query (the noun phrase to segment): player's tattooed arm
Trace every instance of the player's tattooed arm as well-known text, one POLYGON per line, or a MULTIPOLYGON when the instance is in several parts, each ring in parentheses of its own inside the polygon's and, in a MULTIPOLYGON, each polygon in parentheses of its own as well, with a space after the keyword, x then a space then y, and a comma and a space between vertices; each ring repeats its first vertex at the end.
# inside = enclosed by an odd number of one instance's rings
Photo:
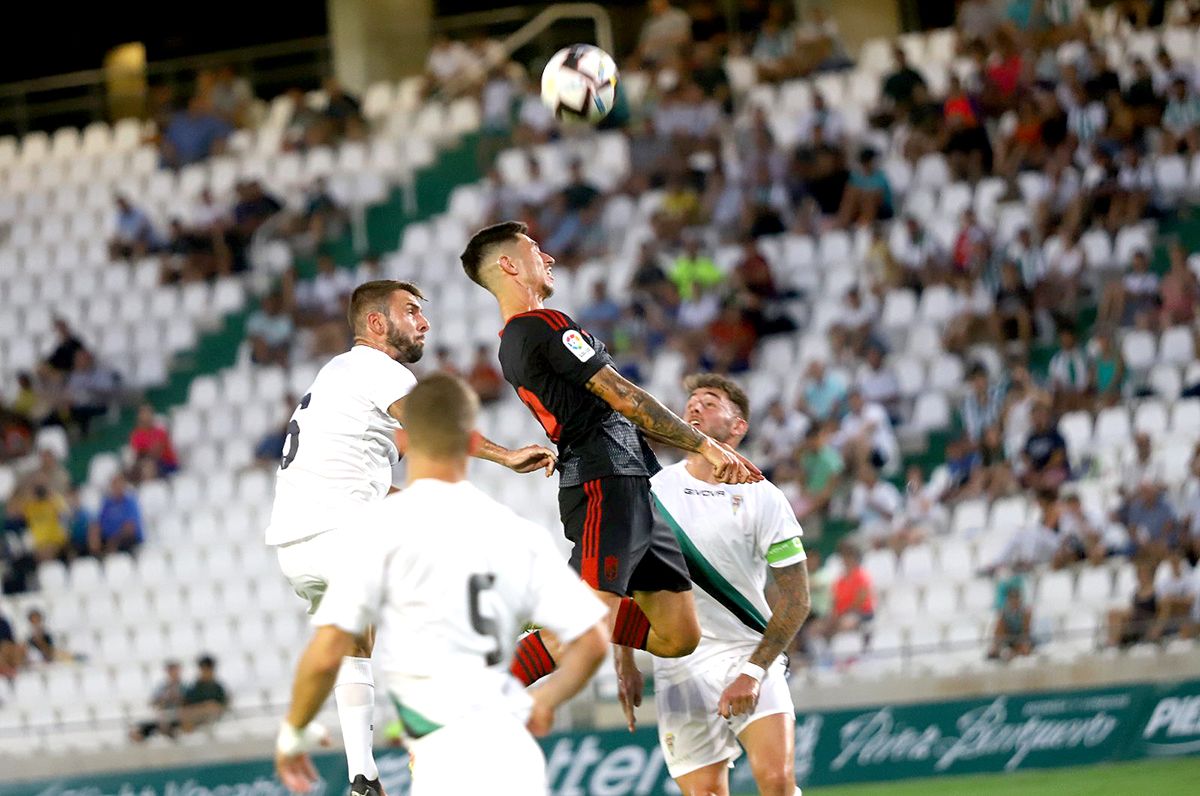
POLYGON ((681 419, 652 395, 622 376, 610 365, 604 367, 589 379, 586 385, 588 390, 606 402, 611 407, 631 421, 647 436, 656 441, 690 452, 699 451, 707 440, 705 435, 681 419))
POLYGON ((807 561, 801 561, 793 565, 771 569, 778 597, 772 606, 772 615, 763 634, 763 638, 751 656, 749 661, 765 669, 769 667, 790 644, 809 615, 810 601, 807 566, 807 561))

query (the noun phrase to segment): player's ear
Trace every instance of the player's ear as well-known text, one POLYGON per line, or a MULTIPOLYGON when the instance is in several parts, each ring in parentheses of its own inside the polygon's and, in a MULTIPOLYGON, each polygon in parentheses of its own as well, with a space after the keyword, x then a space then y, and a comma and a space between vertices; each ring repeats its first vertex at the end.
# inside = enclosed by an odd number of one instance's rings
POLYGON ((475 456, 483 445, 483 435, 477 430, 472 430, 468 438, 467 451, 468 456, 475 456))
POLYGON ((518 269, 516 264, 511 257, 506 254, 503 254, 498 257, 496 262, 501 271, 511 276, 517 275, 518 269))
POLYGON ((731 432, 740 439, 745 436, 748 431, 748 422, 744 419, 740 417, 735 417, 731 427, 731 432))

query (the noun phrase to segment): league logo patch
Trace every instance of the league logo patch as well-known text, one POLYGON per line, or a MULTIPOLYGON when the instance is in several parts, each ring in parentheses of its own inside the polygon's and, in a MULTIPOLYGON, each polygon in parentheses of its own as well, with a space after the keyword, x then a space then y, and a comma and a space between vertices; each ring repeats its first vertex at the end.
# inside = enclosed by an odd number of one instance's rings
POLYGON ((613 581, 618 577, 619 571, 619 560, 617 556, 607 556, 604 560, 604 576, 607 581, 613 581))
POLYGON ((580 332, 574 329, 569 329, 563 333, 562 339, 566 348, 578 359, 582 362, 586 362, 595 355, 595 351, 584 339, 580 332))

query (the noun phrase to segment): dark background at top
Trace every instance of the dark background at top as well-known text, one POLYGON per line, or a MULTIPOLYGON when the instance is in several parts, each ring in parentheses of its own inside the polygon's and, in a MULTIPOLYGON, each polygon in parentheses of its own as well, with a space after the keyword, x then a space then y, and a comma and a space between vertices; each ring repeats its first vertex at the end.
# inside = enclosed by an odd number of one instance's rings
POLYGON ((206 0, 183 2, 168 0, 153 4, 92 1, 87 3, 16 0, 6 3, 4 25, 7 44, 0 51, 0 84, 79 70, 101 68, 106 51, 119 44, 137 41, 145 43, 148 60, 152 61, 327 34, 326 4, 321 0, 256 1, 206 0))

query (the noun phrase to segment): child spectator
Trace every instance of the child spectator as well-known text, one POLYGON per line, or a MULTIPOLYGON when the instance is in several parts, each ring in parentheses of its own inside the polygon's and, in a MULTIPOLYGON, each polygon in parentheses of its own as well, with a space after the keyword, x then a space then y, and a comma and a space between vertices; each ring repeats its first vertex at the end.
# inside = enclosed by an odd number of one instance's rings
POLYGON ((154 477, 164 477, 178 470, 179 462, 166 427, 157 420, 153 407, 148 404, 143 404, 138 408, 137 422, 129 440, 129 444, 136 458, 134 470, 139 473, 143 472, 142 464, 147 464, 154 477))
POLYGON ((1016 656, 1025 656, 1031 654, 1033 646, 1030 630, 1031 622, 1031 612, 1024 602, 1022 589, 1016 585, 1011 585, 1005 591, 1003 602, 997 617, 991 646, 987 658, 1007 661, 1016 656))

